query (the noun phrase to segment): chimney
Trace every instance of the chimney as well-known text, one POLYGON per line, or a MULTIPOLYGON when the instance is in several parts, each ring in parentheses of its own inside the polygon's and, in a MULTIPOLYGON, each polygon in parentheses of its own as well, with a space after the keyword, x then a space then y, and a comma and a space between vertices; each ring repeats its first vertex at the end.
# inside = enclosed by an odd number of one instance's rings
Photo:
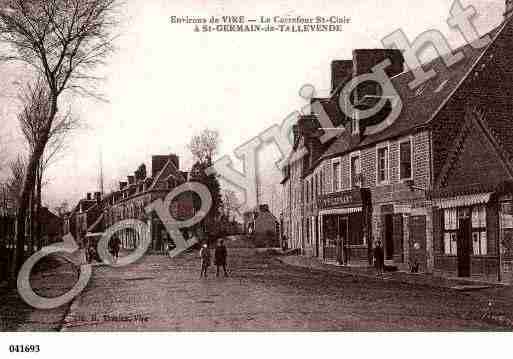
POLYGON ((128 183, 129 186, 134 184, 135 182, 135 177, 131 175, 129 175, 128 177, 127 175, 128 183))
POLYGON ((336 89, 342 88, 348 83, 352 76, 353 70, 353 60, 334 60, 331 64, 331 93, 334 93, 336 89))
POLYGON ((128 184, 127 183, 127 182, 122 181, 120 182, 119 183, 119 189, 122 190, 126 188, 128 184))
POLYGON ((179 157, 175 154, 171 154, 170 153, 169 158, 176 168, 178 171, 179 167, 179 157))
POLYGON ((102 192, 95 192, 95 201, 96 199, 97 203, 100 203, 102 198, 101 193, 102 192))
POLYGON ((152 157, 152 177, 156 177, 159 172, 163 169, 169 159, 169 156, 165 155, 155 155, 153 156, 152 157))
MULTIPOLYGON (((356 77, 363 74, 371 73, 373 67, 388 59, 392 63, 384 69, 389 78, 401 73, 404 71, 404 58, 401 50, 393 49, 357 49, 353 51, 353 76, 356 77)), ((364 98, 366 95, 379 96, 381 90, 379 85, 373 82, 364 82, 358 86, 355 93, 357 102, 364 98)))
POLYGON ((513 0, 506 0, 504 18, 505 21, 509 19, 513 14, 513 0))
POLYGON ((92 194, 91 193, 87 193, 86 195, 86 199, 89 201, 92 200, 92 194))

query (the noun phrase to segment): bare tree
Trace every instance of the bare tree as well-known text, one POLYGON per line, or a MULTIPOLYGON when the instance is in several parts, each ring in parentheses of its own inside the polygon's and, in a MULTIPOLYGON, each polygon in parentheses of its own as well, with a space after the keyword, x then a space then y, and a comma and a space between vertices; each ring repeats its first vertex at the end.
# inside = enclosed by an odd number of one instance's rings
MULTIPOLYGON (((33 191, 32 205, 30 212, 30 228, 31 240, 35 243, 38 248, 41 248, 41 233, 42 229, 40 221, 40 216, 42 205, 42 190, 45 173, 50 166, 58 159, 58 155, 62 153, 65 148, 67 138, 70 132, 79 127, 79 121, 68 112, 62 116, 56 116, 54 120, 54 125, 48 137, 48 142, 43 154, 35 170, 35 187, 33 191)), ((40 111, 32 107, 27 109, 21 113, 18 117, 22 131, 27 141, 29 153, 32 154, 38 141, 38 137, 41 132, 42 117, 37 115, 40 111)), ((44 97, 40 99, 41 88, 42 84, 36 83, 37 88, 29 90, 22 102, 33 104, 45 101, 44 97), (33 101, 34 95, 38 95, 38 101, 33 101)))
POLYGON ((55 120, 58 112, 59 100, 67 89, 83 95, 95 95, 90 88, 92 81, 99 79, 91 74, 94 67, 103 63, 113 49, 113 40, 112 31, 115 23, 118 0, 0 0, 0 40, 7 45, 9 52, 1 59, 21 61, 35 68, 36 78, 40 79, 31 89, 29 99, 24 105, 24 112, 29 113, 33 116, 39 116, 39 131, 34 139, 33 150, 27 161, 25 176, 19 195, 19 205, 17 219, 15 273, 21 268, 23 257, 25 218, 30 205, 30 196, 36 181, 36 170, 44 153, 52 131, 56 128, 55 120))
POLYGON ((220 143, 220 139, 219 132, 216 130, 205 129, 198 135, 193 136, 188 146, 195 160, 203 164, 210 164, 217 152, 219 148, 220 143))
POLYGON ((229 189, 223 189, 222 192, 222 198, 223 208, 225 213, 224 213, 229 219, 231 215, 231 214, 236 212, 238 211, 240 206, 240 202, 236 195, 234 191, 229 189))
POLYGON ((66 200, 65 200, 61 202, 61 204, 56 207, 55 208, 56 213, 57 211, 58 216, 62 218, 65 214, 69 212, 69 202, 66 200))

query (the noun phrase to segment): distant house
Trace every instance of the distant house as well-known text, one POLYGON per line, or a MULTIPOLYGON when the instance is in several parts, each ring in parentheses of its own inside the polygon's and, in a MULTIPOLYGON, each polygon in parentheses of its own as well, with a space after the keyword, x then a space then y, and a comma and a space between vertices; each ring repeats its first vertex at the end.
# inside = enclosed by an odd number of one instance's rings
POLYGON ((61 241, 62 231, 63 219, 58 216, 45 207, 42 207, 39 214, 40 218, 41 228, 41 246, 47 246, 54 243, 61 241))
POLYGON ((264 204, 258 206, 254 209, 243 214, 244 226, 244 233, 252 235, 268 235, 270 232, 275 239, 279 231, 279 223, 277 219, 270 211, 268 205, 264 204))

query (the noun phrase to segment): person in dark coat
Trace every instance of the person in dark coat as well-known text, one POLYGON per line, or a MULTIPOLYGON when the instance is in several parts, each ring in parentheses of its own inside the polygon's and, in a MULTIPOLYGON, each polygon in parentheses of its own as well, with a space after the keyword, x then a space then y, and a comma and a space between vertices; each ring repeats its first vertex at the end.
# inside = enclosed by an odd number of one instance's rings
POLYGON ((121 245, 121 241, 118 236, 114 236, 114 237, 110 242, 110 250, 115 262, 117 262, 121 245))
POLYGON ((383 248, 382 243, 379 239, 374 248, 374 256, 376 271, 377 275, 381 275, 383 274, 384 266, 384 252, 383 248))
POLYGON ((228 277, 226 266, 227 250, 223 240, 221 239, 216 247, 214 256, 215 258, 215 264, 217 269, 216 272, 216 276, 219 276, 220 267, 222 266, 224 271, 224 275, 228 277))

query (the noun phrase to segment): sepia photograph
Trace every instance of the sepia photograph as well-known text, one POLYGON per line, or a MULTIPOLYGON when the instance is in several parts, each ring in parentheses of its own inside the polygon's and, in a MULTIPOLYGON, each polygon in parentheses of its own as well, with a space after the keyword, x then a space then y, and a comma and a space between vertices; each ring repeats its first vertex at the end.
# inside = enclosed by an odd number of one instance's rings
POLYGON ((324 0, 311 3, 295 0, 249 2, 225 0, 0 0, 0 357, 68 357, 161 355, 251 357, 343 355, 372 357, 391 352, 400 357, 504 355, 513 329, 513 0, 324 0))

